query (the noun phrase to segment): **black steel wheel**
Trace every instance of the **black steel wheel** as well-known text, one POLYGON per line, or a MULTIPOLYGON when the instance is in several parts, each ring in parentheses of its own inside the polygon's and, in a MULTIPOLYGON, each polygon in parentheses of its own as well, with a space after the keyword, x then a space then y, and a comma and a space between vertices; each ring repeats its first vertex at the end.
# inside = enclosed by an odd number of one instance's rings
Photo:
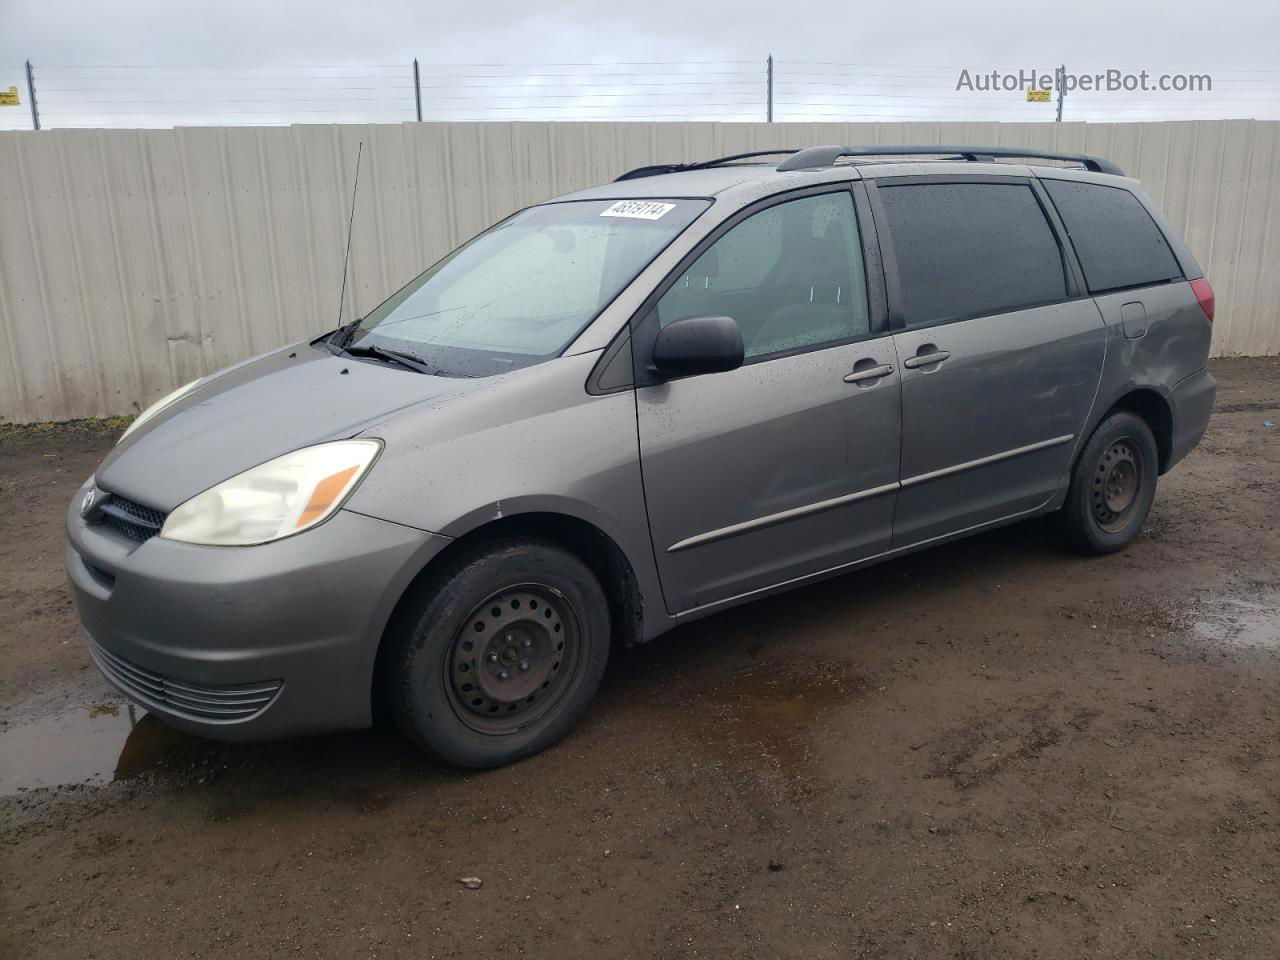
POLYGON ((392 645, 382 663, 383 689, 400 728, 426 751, 453 765, 474 768, 496 767, 532 755, 562 738, 582 714, 598 688, 607 661, 610 644, 608 603, 599 581, 583 561, 558 545, 533 538, 480 545, 459 555, 404 602, 386 641, 392 645))
POLYGON ((1150 429, 1142 418, 1128 411, 1113 411, 1096 427, 1074 465, 1067 497, 1060 515, 1061 527, 1069 545, 1080 552, 1095 554, 1115 552, 1129 545, 1140 533, 1154 501, 1159 463, 1157 446, 1150 429))
POLYGON ((1091 503, 1094 516, 1100 528, 1109 533, 1116 533, 1124 529, 1138 504, 1144 469, 1143 455, 1139 446, 1132 438, 1125 437, 1113 442, 1099 460, 1094 472, 1091 490, 1091 503))
POLYGON ((545 584, 526 583, 493 594, 475 607, 455 634, 450 654, 448 688, 452 705, 463 723, 482 733, 499 734, 515 732, 553 710, 580 665, 580 629, 576 612, 560 590, 545 584))

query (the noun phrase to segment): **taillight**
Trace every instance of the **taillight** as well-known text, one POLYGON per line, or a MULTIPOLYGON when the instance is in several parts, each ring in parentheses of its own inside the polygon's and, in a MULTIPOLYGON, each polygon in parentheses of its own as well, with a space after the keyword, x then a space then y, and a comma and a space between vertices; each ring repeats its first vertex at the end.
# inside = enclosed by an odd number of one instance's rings
POLYGON ((1214 292, 1207 278, 1202 278, 1191 281, 1191 287, 1200 306, 1211 323, 1214 319, 1215 301, 1214 292))

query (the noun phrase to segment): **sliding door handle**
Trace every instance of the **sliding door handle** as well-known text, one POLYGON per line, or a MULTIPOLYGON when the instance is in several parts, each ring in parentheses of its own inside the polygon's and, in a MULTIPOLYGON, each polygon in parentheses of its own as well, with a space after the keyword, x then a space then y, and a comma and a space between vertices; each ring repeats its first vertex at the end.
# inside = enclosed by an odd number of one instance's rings
POLYGON ((920 353, 903 361, 903 366, 909 369, 914 369, 939 363, 948 359, 951 355, 949 351, 941 350, 936 350, 926 353, 920 353))
POLYGON ((846 383, 855 383, 880 379, 893 373, 894 367, 888 363, 859 370, 850 373, 843 378, 846 383))

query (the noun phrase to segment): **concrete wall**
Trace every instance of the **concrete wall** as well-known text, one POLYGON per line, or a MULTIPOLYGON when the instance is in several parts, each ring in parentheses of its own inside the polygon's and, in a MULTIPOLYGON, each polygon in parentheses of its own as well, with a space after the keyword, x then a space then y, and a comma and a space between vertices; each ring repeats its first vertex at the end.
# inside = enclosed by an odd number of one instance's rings
POLYGON ((1203 263, 1218 294, 1214 354, 1280 354, 1280 121, 1196 121, 1140 124, 945 124, 483 123, 210 128, 0 133, 0 419, 21 422, 134 412, 178 385, 242 358, 334 327, 356 145, 365 142, 345 316, 367 310, 448 250, 514 209, 560 193, 610 179, 626 169, 652 162, 705 158, 752 149, 825 143, 992 143, 1083 150, 1111 158, 1142 181, 1203 263))

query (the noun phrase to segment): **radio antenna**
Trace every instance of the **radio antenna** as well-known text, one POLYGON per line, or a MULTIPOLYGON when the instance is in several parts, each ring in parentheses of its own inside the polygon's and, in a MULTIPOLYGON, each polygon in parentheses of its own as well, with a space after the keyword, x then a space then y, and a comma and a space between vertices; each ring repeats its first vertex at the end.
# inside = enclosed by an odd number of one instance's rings
POLYGON ((339 299, 338 328, 342 328, 342 317, 345 298, 345 292, 352 238, 353 227, 363 142, 359 141, 357 159, 353 183, 352 199, 349 218, 348 233, 343 265, 342 282, 339 299))

